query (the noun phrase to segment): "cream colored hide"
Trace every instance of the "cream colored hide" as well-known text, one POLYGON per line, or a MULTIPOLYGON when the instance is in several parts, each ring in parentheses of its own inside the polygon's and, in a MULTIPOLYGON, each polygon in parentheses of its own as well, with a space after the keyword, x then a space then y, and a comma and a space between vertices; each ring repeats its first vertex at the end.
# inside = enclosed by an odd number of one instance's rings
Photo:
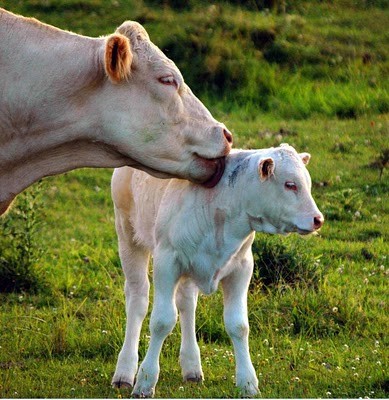
POLYGON ((45 176, 57 174, 80 167, 108 167, 131 166, 162 178, 178 177, 212 186, 220 179, 224 166, 224 157, 231 149, 232 137, 224 125, 215 120, 206 108, 192 93, 175 64, 164 55, 150 40, 146 31, 136 22, 125 21, 111 36, 96 38, 86 37, 61 30, 28 18, 21 17, 0 9, 0 214, 4 213, 14 197, 35 181, 45 176))
POLYGON ((224 318, 226 329, 233 342, 236 364, 236 382, 244 396, 252 396, 258 393, 258 381, 250 358, 248 344, 247 291, 253 268, 253 259, 251 249, 255 231, 285 234, 292 232, 307 234, 315 231, 323 225, 323 217, 311 195, 311 180, 305 165, 311 156, 307 153, 299 154, 289 145, 277 148, 247 151, 232 151, 227 160, 225 172, 219 184, 210 190, 184 181, 175 180, 165 181, 153 178, 144 173, 127 168, 116 169, 113 176, 112 187, 120 256, 126 279, 125 288, 127 320, 125 340, 119 357, 112 383, 115 387, 135 385, 133 392, 134 396, 148 397, 153 395, 159 372, 159 356, 164 339, 173 330, 179 312, 182 336, 180 362, 184 380, 199 381, 203 378, 199 349, 195 335, 195 310, 199 290, 206 294, 213 293, 221 282, 224 294, 224 318), (147 312, 149 290, 148 265, 150 253, 154 260, 154 302, 150 324, 151 336, 149 348, 136 376, 138 365, 138 343, 142 322, 147 312))

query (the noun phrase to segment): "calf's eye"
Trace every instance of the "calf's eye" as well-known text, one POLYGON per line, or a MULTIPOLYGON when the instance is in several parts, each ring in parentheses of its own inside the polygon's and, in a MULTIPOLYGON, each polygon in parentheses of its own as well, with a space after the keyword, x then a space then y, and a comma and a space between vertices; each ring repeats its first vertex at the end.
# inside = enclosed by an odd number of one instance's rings
POLYGON ((286 181, 284 187, 285 185, 285 189, 290 190, 296 192, 298 191, 297 185, 294 182, 286 181))

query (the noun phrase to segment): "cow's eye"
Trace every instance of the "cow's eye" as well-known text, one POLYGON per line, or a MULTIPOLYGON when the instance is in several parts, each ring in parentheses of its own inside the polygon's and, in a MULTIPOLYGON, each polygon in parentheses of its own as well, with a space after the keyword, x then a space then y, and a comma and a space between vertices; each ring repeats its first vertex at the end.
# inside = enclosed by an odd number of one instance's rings
POLYGON ((285 187, 287 190, 291 190, 292 191, 297 192, 298 190, 297 186, 295 182, 294 182, 289 181, 285 182, 285 187))
POLYGON ((169 86, 173 86, 177 89, 178 88, 178 84, 175 78, 171 75, 162 77, 158 78, 159 82, 165 85, 169 86))

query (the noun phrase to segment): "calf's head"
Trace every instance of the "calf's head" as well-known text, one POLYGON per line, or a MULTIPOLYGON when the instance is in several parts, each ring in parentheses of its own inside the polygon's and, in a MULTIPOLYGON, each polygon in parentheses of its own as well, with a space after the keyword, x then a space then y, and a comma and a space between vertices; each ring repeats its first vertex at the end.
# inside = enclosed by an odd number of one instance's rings
POLYGON ((165 178, 176 177, 183 178, 210 186, 216 185, 224 171, 224 157, 229 153, 232 143, 232 136, 225 126, 214 119, 208 110, 195 96, 184 82, 182 75, 174 63, 169 59, 151 42, 147 33, 142 26, 135 22, 127 21, 120 26, 115 33, 107 38, 105 43, 104 66, 108 79, 105 86, 104 103, 102 119, 107 122, 109 134, 109 143, 114 143, 121 152, 136 162, 134 166, 155 176, 165 178))
POLYGON ((286 145, 273 149, 269 156, 263 157, 256 162, 257 174, 257 185, 252 185, 250 192, 251 201, 248 206, 250 222, 253 229, 270 233, 279 233, 286 234, 292 232, 303 234, 311 233, 319 229, 324 224, 324 219, 311 194, 311 179, 306 166, 310 159, 310 154, 306 153, 298 154, 293 147, 286 145), (252 191, 257 189, 261 185, 256 197, 252 191))

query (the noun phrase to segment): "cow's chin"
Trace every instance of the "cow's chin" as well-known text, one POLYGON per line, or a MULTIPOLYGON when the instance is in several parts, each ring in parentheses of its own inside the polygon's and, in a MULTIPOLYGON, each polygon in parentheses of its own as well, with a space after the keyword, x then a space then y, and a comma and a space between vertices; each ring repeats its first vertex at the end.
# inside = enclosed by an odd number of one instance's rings
POLYGON ((218 184, 222 177, 225 169, 226 161, 224 156, 219 158, 209 159, 204 158, 196 156, 195 160, 192 161, 189 170, 189 175, 182 178, 187 179, 194 183, 199 184, 206 188, 213 188, 218 184))
POLYGON ((202 182, 202 186, 208 188, 212 188, 216 186, 220 180, 223 175, 225 168, 225 157, 222 157, 217 159, 211 160, 206 160, 207 162, 211 161, 212 165, 215 165, 214 171, 212 175, 206 180, 202 182))
POLYGON ((158 178, 165 179, 177 178, 186 179, 194 183, 200 184, 207 188, 211 188, 217 185, 224 173, 226 161, 224 157, 212 159, 207 159, 196 156, 196 158, 191 162, 188 170, 174 172, 159 170, 157 170, 149 166, 131 160, 127 165, 141 170, 148 173, 153 176, 158 178))

